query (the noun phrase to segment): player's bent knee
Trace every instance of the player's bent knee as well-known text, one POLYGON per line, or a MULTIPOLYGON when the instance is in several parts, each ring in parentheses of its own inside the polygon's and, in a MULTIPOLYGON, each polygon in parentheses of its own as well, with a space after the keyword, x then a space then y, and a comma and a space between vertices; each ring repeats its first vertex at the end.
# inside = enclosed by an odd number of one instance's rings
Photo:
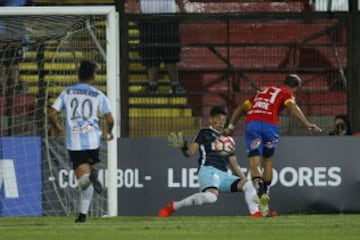
POLYGON ((91 175, 89 174, 85 174, 81 176, 78 180, 78 186, 79 186, 81 190, 85 190, 86 189, 90 186, 91 182, 89 176, 91 175))
POLYGON ((205 196, 204 194, 207 203, 213 203, 217 201, 217 195, 213 193, 209 192, 205 192, 205 196))
POLYGON ((214 193, 208 192, 203 192, 201 193, 197 193, 195 197, 195 205, 201 205, 205 203, 213 203, 217 201, 217 197, 214 193))
POLYGON ((263 153, 263 157, 265 158, 269 158, 273 156, 275 151, 275 148, 264 148, 263 153))

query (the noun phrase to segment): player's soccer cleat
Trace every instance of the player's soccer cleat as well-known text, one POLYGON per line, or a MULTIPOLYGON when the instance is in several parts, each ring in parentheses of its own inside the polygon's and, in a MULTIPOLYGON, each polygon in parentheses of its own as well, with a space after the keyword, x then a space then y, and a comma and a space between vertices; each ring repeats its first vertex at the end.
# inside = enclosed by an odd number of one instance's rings
POLYGON ((252 214, 250 214, 250 217, 255 218, 263 217, 262 216, 262 214, 259 210, 258 212, 256 212, 252 214))
POLYGON ((98 174, 96 170, 94 169, 93 169, 90 174, 89 178, 93 185, 95 191, 99 194, 103 192, 103 188, 102 185, 98 179, 98 174))
POLYGON ((270 199, 269 195, 265 194, 262 194, 259 201, 259 207, 260 211, 262 214, 262 216, 267 216, 269 211, 268 203, 270 199))
POLYGON ((85 214, 79 213, 78 217, 75 219, 75 223, 79 224, 86 223, 86 221, 87 215, 85 214))
POLYGON ((158 216, 159 217, 164 218, 170 216, 175 210, 173 206, 174 206, 174 201, 172 201, 169 203, 163 208, 159 211, 158 216))
POLYGON ((278 216, 278 213, 276 211, 268 210, 268 213, 266 217, 274 217, 278 216))

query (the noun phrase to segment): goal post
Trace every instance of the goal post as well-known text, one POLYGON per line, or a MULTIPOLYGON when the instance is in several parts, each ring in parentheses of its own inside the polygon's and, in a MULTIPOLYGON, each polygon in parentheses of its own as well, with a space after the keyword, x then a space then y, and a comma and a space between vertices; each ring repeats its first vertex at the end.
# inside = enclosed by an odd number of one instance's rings
POLYGON ((67 215, 76 214, 77 209, 78 193, 63 141, 63 137, 53 134, 47 120, 46 110, 63 88, 76 82, 76 70, 79 62, 84 58, 96 61, 101 69, 94 86, 107 93, 115 117, 114 140, 108 142, 102 141, 103 148, 100 154, 104 162, 103 171, 99 174, 107 188, 106 196, 96 196, 91 208, 91 214, 98 215, 118 216, 117 173, 117 139, 120 135, 119 46, 118 15, 114 6, 67 6, 65 7, 0 7, 0 62, 1 78, 0 105, 1 121, 0 134, 0 216, 26 215, 67 215), (32 209, 37 209, 34 214, 32 209))

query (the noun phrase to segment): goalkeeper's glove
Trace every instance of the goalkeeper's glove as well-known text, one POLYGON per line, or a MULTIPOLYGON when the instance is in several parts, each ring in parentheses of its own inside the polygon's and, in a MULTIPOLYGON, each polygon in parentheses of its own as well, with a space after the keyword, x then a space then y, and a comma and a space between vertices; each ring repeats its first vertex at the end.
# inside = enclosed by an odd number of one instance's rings
POLYGON ((168 136, 168 142, 169 146, 176 148, 180 148, 182 149, 186 143, 184 139, 183 133, 181 131, 177 133, 175 132, 171 132, 168 136))

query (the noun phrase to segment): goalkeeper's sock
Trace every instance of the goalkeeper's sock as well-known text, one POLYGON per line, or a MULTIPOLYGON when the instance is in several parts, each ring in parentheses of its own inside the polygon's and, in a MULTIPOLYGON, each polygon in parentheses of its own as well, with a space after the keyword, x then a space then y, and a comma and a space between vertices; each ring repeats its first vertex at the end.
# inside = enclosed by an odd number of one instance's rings
POLYGON ((201 205, 205 203, 213 203, 217 201, 217 196, 214 194, 210 192, 203 192, 199 193, 196 193, 179 201, 175 202, 174 203, 174 209, 177 210, 183 207, 188 206, 201 205))
POLYGON ((245 195, 245 200, 247 204, 250 214, 253 214, 260 211, 258 205, 259 201, 256 190, 255 189, 251 181, 247 181, 243 186, 243 188, 242 189, 245 195))
POLYGON ((93 196, 94 190, 93 186, 91 185, 89 185, 85 190, 81 190, 80 197, 80 205, 79 209, 80 213, 85 214, 87 214, 89 210, 90 204, 93 196))

